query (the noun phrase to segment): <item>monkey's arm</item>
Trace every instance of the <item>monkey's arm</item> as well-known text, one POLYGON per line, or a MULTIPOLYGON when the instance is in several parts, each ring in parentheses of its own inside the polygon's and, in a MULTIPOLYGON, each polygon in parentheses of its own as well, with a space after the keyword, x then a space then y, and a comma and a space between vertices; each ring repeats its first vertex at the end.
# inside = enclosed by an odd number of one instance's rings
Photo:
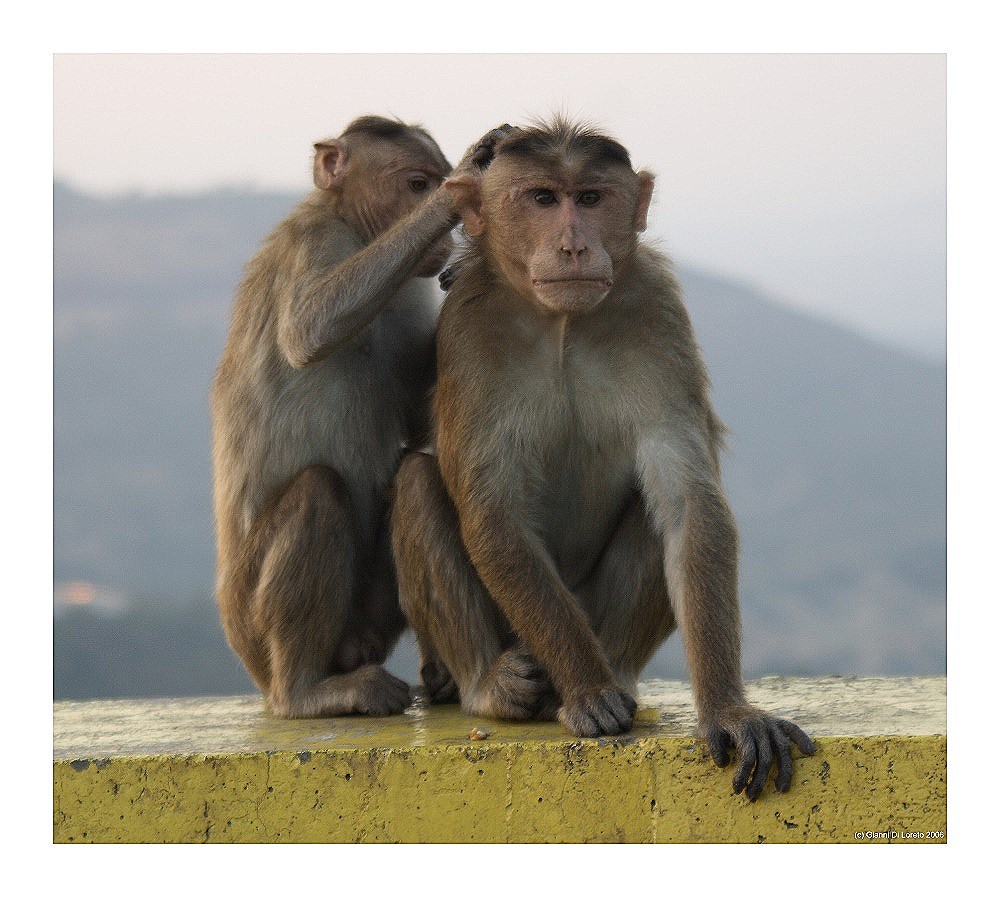
POLYGON ((577 735, 594 736, 630 730, 636 706, 634 699, 618 687, 601 647, 576 597, 566 588, 539 538, 507 510, 507 503, 495 500, 496 490, 473 490, 457 500, 462 538, 477 573, 513 628, 548 674, 561 699, 559 720, 577 735))
POLYGON ((777 764, 776 786, 780 792, 788 790, 792 769, 790 738, 805 755, 814 752, 810 739, 794 724, 761 711, 747 703, 741 672, 741 625, 738 601, 737 567, 738 541, 736 526, 715 472, 711 446, 703 425, 680 413, 645 435, 638 444, 638 467, 645 496, 663 534, 666 579, 671 603, 684 642, 701 731, 718 766, 729 763, 729 747, 735 746, 739 764, 732 784, 737 794, 744 789, 751 802, 762 793, 772 762, 777 764))
MULTIPOLYGON (((280 293, 278 340, 282 350, 293 366, 302 367, 321 359, 355 336, 374 319, 425 256, 460 221, 454 194, 440 185, 423 204, 365 246, 344 257, 351 247, 331 244, 331 233, 315 233, 303 243, 289 280, 290 287, 280 293)), ((510 125, 503 125, 488 132, 472 145, 450 177, 479 177, 492 159, 495 145, 513 130, 510 125)), ((338 234, 343 245, 347 233, 338 234)))
POLYGON ((450 231, 458 219, 447 191, 439 187, 428 200, 369 244, 331 267, 323 258, 332 252, 327 234, 317 234, 316 239, 307 241, 300 250, 286 290, 282 294, 279 309, 278 343, 291 364, 299 368, 322 359, 356 335, 375 318, 432 247, 450 231))

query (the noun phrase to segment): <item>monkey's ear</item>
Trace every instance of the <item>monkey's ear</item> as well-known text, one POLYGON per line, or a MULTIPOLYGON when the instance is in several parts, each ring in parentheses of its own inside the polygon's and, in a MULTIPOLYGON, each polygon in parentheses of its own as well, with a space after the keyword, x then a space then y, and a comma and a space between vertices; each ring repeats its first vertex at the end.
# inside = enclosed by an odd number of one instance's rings
POLYGON ((330 140, 314 144, 315 151, 313 169, 314 184, 319 188, 325 190, 330 190, 341 186, 346 172, 348 161, 347 147, 341 142, 336 140, 330 140))
POLYGON ((638 193, 633 225, 636 232, 644 232, 647 227, 647 215, 651 200, 654 182, 654 175, 646 170, 640 170, 638 174, 638 193))
POLYGON ((452 195, 454 205, 460 214, 467 234, 472 237, 479 237, 485 231, 485 221, 481 213, 482 198, 479 180, 471 176, 461 175, 455 178, 445 179, 444 186, 452 195))

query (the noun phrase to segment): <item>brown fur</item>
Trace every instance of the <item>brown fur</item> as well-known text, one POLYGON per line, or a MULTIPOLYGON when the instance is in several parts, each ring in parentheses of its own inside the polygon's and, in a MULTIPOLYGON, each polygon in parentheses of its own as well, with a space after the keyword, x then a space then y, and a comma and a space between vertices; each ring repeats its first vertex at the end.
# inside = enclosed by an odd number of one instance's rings
MULTIPOLYGON (((409 701, 408 687, 380 667, 406 624, 399 608, 387 526, 387 494, 405 444, 419 444, 426 435, 427 401, 433 369, 433 337, 439 293, 428 277, 440 270, 452 247, 450 231, 458 219, 452 196, 440 186, 451 167, 425 130, 369 115, 350 124, 340 137, 315 144, 314 191, 275 229, 248 267, 234 306, 232 327, 213 388, 215 499, 218 544, 217 599, 228 640, 277 714, 288 716, 399 712, 409 701)), ((468 157, 458 171, 470 172, 468 157)))
POLYGON ((472 245, 460 265, 442 311, 437 337, 438 381, 435 406, 437 456, 407 457, 397 477, 392 529, 403 607, 433 668, 450 670, 467 711, 507 718, 556 715, 574 734, 591 736, 626 731, 633 722, 636 679, 658 645, 678 626, 685 643, 703 733, 720 765, 734 743, 742 761, 734 784, 754 800, 763 788, 773 756, 779 758, 778 788, 787 789, 791 773, 790 737, 806 752, 812 745, 799 729, 747 705, 740 673, 740 624, 737 594, 737 532, 718 477, 722 429, 709 400, 709 380, 669 261, 636 238, 645 225, 653 176, 632 170, 626 150, 603 135, 561 121, 508 136, 481 182, 456 176, 445 185, 456 193, 472 245))

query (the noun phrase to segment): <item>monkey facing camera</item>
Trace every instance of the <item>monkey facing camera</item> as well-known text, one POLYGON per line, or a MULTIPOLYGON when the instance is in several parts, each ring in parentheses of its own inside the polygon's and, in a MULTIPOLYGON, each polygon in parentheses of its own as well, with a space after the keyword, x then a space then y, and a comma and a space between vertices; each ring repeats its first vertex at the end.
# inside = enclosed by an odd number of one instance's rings
MULTIPOLYGON (((450 232, 459 219, 454 194, 441 186, 451 167, 427 131, 379 116, 366 116, 351 123, 339 137, 314 144, 314 190, 277 227, 248 266, 235 302, 230 333, 212 390, 214 489, 217 541, 217 600, 227 639, 276 714, 287 717, 398 713, 410 702, 409 687, 381 666, 406 625, 399 604, 389 539, 387 495, 405 445, 420 446, 426 439, 439 292, 433 280, 454 247, 450 232)), ((480 169, 472 155, 484 160, 503 131, 494 130, 472 146, 454 174, 474 179, 480 169)), ((441 695, 455 687, 442 680, 441 695)))
POLYGON ((654 176, 634 169, 623 145, 591 129, 558 119, 551 125, 512 130, 498 143, 492 163, 483 173, 456 173, 444 183, 455 199, 471 243, 456 267, 438 326, 435 454, 413 453, 404 458, 395 482, 391 529, 402 607, 417 633, 427 693, 446 700, 456 685, 465 711, 502 719, 556 719, 578 736, 615 735, 633 726, 637 678, 657 647, 678 627, 683 638, 702 734, 717 765, 726 765, 735 747, 734 789, 754 801, 762 792, 773 764, 777 790, 788 790, 792 773, 791 743, 811 755, 813 743, 797 726, 748 704, 741 673, 736 527, 721 486, 719 459, 724 430, 709 401, 709 379, 668 260, 637 237, 645 229, 654 176))

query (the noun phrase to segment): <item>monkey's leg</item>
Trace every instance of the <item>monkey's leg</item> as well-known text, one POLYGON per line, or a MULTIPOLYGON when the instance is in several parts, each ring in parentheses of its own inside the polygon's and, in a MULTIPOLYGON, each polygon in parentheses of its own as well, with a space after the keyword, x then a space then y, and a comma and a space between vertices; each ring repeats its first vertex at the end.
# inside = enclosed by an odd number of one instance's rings
POLYGON ((631 501, 594 570, 577 591, 620 684, 634 696, 639 675, 657 648, 677 626, 669 601, 665 576, 662 538, 656 533, 641 497, 637 495, 631 501))
POLYGON ((358 601, 346 621, 335 652, 335 666, 340 671, 348 671, 367 664, 382 664, 390 654, 406 625, 406 621, 399 604, 398 590, 390 540, 388 512, 379 525, 371 558, 367 560, 358 601))
MULTIPOLYGON (((458 703, 460 699, 458 687, 450 672, 435 650, 425 640, 418 640, 420 656, 420 678, 424 686, 427 698, 433 703, 458 703)), ((392 600, 400 631, 406 626, 406 619, 401 607, 395 563, 393 559, 390 521, 387 514, 383 533, 384 542, 380 544, 380 550, 384 550, 386 565, 380 564, 376 569, 386 571, 384 583, 377 593, 373 594, 373 606, 383 606, 386 601, 388 579, 391 578, 392 600)), ((379 585, 378 579, 374 585, 377 589, 379 585)))
POLYGON ((443 663, 458 686, 463 709, 471 713, 508 719, 530 719, 548 686, 546 676, 528 652, 517 646, 509 624, 482 584, 462 545, 457 515, 442 481, 435 457, 416 452, 404 458, 396 478, 392 520, 392 534, 402 608, 416 632, 425 668, 443 663))
POLYGON ((335 672, 335 651, 352 607, 358 563, 357 539, 348 491, 340 476, 330 468, 316 466, 302 470, 280 496, 263 510, 252 534, 260 549, 259 574, 251 603, 259 637, 271 664, 267 697, 274 712, 284 717, 309 717, 361 713, 384 715, 401 711, 410 702, 407 685, 372 663, 347 672, 335 672))

